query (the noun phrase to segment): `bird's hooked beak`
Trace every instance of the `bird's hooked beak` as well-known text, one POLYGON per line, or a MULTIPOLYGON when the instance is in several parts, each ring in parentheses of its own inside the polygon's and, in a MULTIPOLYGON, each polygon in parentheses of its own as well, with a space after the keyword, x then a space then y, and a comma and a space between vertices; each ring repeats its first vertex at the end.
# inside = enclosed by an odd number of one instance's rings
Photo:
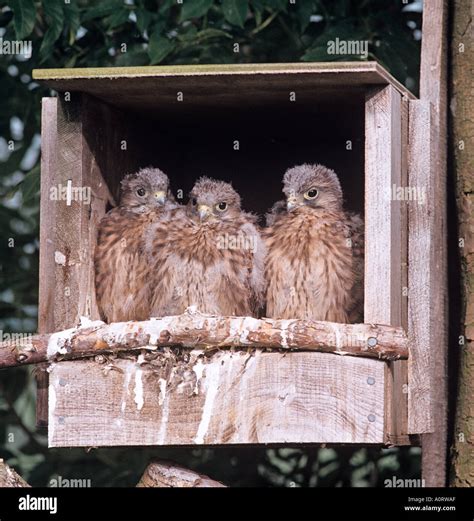
POLYGON ((203 205, 198 205, 198 207, 197 208, 200 219, 203 220, 207 219, 212 213, 212 211, 210 207, 202 204, 203 205))
POLYGON ((287 210, 290 211, 297 207, 298 205, 298 200, 296 196, 290 195, 287 199, 287 210))
POLYGON ((156 202, 162 205, 165 203, 167 194, 166 193, 165 191, 157 191, 154 193, 154 197, 156 201, 156 202))

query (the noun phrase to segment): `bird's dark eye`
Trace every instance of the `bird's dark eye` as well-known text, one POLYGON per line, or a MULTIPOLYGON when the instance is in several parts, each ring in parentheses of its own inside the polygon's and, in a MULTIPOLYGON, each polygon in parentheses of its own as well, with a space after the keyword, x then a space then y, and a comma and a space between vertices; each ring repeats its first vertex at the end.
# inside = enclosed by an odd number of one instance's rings
POLYGON ((304 197, 305 199, 310 200, 314 199, 316 198, 318 194, 318 190, 316 188, 312 188, 305 192, 304 197))
POLYGON ((227 208, 227 203, 225 202, 220 202, 222 203, 218 203, 216 206, 217 209, 222 212, 223 210, 224 212, 227 208))
POLYGON ((192 198, 191 201, 191 203, 194 207, 197 203, 197 202, 196 198, 192 198))
POLYGON ((146 193, 145 189, 141 188, 138 188, 136 192, 138 196, 143 197, 146 193))

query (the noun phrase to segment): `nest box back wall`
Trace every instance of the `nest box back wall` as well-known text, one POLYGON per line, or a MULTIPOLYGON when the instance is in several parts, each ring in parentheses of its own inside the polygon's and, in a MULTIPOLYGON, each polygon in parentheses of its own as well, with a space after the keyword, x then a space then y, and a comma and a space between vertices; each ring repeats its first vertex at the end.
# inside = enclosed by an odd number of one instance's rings
MULTIPOLYGON (((282 178, 287 168, 303 163, 321 163, 335 170, 341 180, 347 209, 364 213, 364 95, 357 94, 344 101, 324 103, 316 100, 312 103, 298 104, 288 101, 274 105, 254 108, 243 103, 238 107, 230 107, 196 112, 179 110, 175 113, 164 109, 162 114, 153 112, 148 117, 127 110, 127 118, 133 125, 133 135, 140 136, 139 143, 140 163, 143 167, 149 164, 160 167, 169 175, 173 191, 183 190, 184 204, 195 180, 203 175, 232 182, 242 197, 244 209, 263 215, 274 203, 282 198, 282 178)), ((137 153, 129 149, 127 153, 137 153)))

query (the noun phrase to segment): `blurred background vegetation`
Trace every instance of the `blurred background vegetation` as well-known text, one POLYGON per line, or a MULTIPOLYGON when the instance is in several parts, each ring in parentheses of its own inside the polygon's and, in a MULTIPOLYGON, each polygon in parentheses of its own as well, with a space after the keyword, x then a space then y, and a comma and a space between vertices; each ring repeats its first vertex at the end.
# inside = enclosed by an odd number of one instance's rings
MULTIPOLYGON (((11 0, 0 4, 0 41, 31 40, 33 52, 31 58, 0 53, 0 303, 0 334, 36 331, 38 271, 40 116, 41 98, 52 94, 32 80, 32 68, 119 66, 168 64, 276 62, 358 60, 362 57, 327 55, 328 40, 368 40, 369 60, 377 60, 416 94, 418 87, 422 0, 211 0, 11 0), (240 53, 233 52, 233 43, 240 43, 240 53)), ((31 367, 0 371, 0 455, 34 486, 48 486, 52 478, 91 479, 93 486, 134 486, 152 455, 180 462, 233 486, 382 486, 385 478, 420 478, 420 454, 418 448, 390 449, 342 447, 335 448, 109 449, 86 451, 78 449, 48 450, 45 433, 35 428, 35 386, 31 367)))

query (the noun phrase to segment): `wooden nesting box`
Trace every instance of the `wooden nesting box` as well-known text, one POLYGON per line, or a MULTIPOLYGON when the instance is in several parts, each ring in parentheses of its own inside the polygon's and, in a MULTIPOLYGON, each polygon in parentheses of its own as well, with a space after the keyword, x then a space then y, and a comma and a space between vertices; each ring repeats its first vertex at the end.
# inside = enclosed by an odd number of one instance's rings
MULTIPOLYGON (((57 91, 59 96, 43 99, 42 135, 40 289, 40 332, 45 333, 76 327, 81 316, 98 319, 93 276, 93 256, 98 222, 116 200, 122 176, 143 166, 157 165, 170 175, 173 192, 187 194, 196 178, 203 174, 234 182, 247 210, 263 213, 281 196, 281 178, 287 167, 304 162, 320 162, 334 169, 340 178, 348 208, 365 214, 365 324, 395 326, 401 335, 408 335, 409 359, 395 362, 304 350, 298 352, 222 350, 201 359, 195 349, 172 367, 166 361, 153 367, 133 357, 113 361, 88 359, 56 362, 50 368, 49 401, 49 446, 76 446, 301 443, 411 444, 413 435, 431 431, 430 379, 426 366, 430 341, 429 323, 434 260, 429 238, 436 224, 427 204, 435 182, 430 176, 432 150, 430 105, 418 100, 376 62, 36 70, 33 78, 57 91), (53 193, 67 194, 54 200, 53 193)), ((355 325, 348 325, 342 344, 361 341, 355 325)))

